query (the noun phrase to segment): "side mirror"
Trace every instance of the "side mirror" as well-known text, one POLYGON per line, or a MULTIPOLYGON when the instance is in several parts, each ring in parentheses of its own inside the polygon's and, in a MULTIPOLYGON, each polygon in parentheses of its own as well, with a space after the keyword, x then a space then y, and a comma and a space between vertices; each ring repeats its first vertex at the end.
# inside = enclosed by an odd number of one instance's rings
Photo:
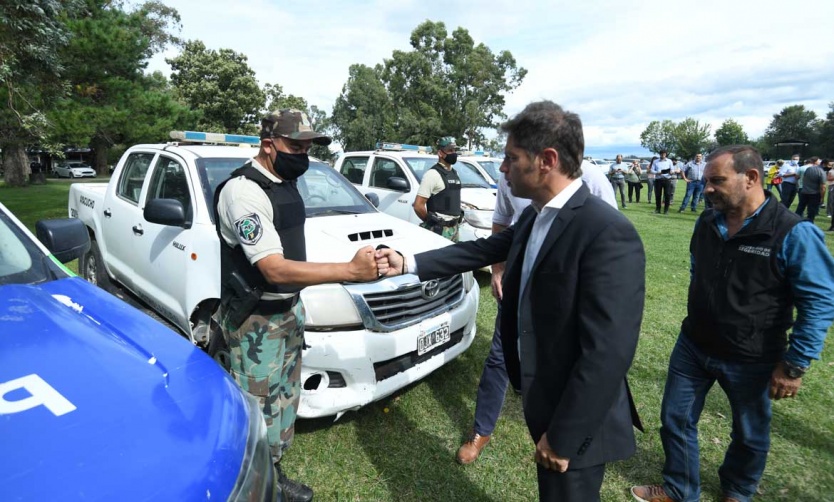
POLYGON ((409 187, 407 180, 401 177, 393 176, 388 179, 386 183, 387 188, 394 190, 403 192, 408 191, 409 187))
POLYGON ((378 208, 380 202, 379 198, 377 194, 373 192, 369 192, 369 193, 364 194, 367 200, 376 208, 378 208))
POLYGON ((80 219, 73 218, 42 220, 36 223, 36 236, 60 263, 66 263, 80 257, 89 251, 91 244, 89 234, 85 225, 80 219))
POLYGON ((192 222, 187 219, 183 205, 179 200, 173 199, 153 199, 147 201, 143 212, 143 216, 146 221, 163 225, 180 227, 185 228, 190 228, 192 222))

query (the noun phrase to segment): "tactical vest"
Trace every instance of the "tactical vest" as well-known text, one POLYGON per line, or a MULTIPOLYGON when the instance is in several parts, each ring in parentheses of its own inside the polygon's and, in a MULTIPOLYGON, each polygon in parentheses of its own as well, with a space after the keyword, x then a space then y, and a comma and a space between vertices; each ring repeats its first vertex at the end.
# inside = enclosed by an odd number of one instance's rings
POLYGON ((781 360, 787 344, 787 332, 793 324, 793 299, 788 282, 779 270, 777 258, 787 233, 801 220, 797 215, 789 211, 767 192, 767 202, 758 215, 730 239, 723 240, 715 223, 716 213, 712 210, 705 211, 691 239, 690 251, 694 257, 694 271, 689 290, 688 313, 682 324, 681 333, 689 337, 705 353, 716 358, 741 362, 776 362, 781 360))
POLYGON ((438 213, 454 217, 458 217, 461 213, 461 183, 459 177, 454 169, 447 170, 439 163, 431 167, 440 174, 444 184, 444 189, 430 197, 427 202, 427 211, 438 213))
MULTIPOLYGON (((306 261, 306 246, 304 230, 306 214, 303 200, 297 189, 295 181, 272 182, 251 164, 247 164, 231 173, 230 179, 242 176, 259 185, 267 195, 273 207, 273 224, 281 240, 284 258, 295 261, 306 261)), ((221 290, 225 292, 230 286, 231 274, 235 270, 244 278, 249 286, 267 292, 285 294, 298 292, 303 288, 295 285, 269 284, 257 268, 251 264, 240 246, 229 246, 221 236, 221 290)), ((221 190, 228 181, 228 178, 216 189, 214 199, 216 227, 220 236, 220 223, 217 207, 221 190)))

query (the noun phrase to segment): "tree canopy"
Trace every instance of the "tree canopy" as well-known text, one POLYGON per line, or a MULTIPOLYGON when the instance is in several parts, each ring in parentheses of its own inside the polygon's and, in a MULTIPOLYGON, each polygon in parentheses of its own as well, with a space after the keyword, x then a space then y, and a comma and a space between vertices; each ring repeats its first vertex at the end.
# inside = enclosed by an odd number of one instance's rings
POLYGON ((718 129, 714 132, 716 142, 720 146, 736 145, 749 143, 750 141, 741 124, 731 118, 724 121, 718 129))
POLYGON ((409 51, 394 51, 391 57, 373 68, 363 65, 351 65, 348 80, 334 106, 333 124, 346 150, 367 148, 380 140, 431 145, 441 136, 454 136, 460 144, 479 145, 484 142, 482 129, 495 127, 504 116, 505 94, 511 92, 521 84, 527 72, 524 68, 519 67, 509 50, 494 54, 484 43, 476 44, 465 28, 458 27, 449 35, 443 22, 424 21, 411 32, 409 51))

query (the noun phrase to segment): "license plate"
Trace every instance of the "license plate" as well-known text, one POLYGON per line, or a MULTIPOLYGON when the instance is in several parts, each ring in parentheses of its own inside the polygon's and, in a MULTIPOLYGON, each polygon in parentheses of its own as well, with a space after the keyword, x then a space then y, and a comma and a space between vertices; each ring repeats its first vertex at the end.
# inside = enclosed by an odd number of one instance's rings
POLYGON ((438 327, 419 336, 417 340, 417 352, 418 356, 422 355, 427 352, 450 341, 450 330, 448 322, 444 322, 438 327))

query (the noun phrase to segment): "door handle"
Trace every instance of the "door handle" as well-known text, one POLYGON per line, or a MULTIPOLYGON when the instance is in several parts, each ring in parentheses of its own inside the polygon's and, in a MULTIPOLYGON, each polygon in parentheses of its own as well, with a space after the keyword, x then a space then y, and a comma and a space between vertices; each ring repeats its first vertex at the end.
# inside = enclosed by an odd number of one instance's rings
POLYGON ((132 227, 134 234, 139 235, 143 235, 144 231, 141 226, 142 225, 136 225, 132 227))
POLYGON ((103 215, 108 218, 110 218, 112 215, 112 211, 111 213, 110 209, 106 209, 103 211, 103 215))

